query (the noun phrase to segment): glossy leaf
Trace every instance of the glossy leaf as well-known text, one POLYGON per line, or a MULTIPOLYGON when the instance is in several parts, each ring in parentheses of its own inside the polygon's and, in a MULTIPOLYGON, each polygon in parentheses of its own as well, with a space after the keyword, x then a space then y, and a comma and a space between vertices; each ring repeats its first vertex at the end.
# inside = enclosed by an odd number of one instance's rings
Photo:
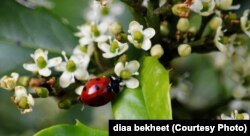
POLYGON ((32 10, 34 9, 29 9, 17 3, 13 0, 2 0, 0 6, 0 63, 1 61, 0 70, 0 76, 9 72, 10 71, 23 71, 22 64, 30 60, 29 54, 38 48, 48 49, 50 54, 54 54, 60 55, 61 51, 64 50, 69 53, 77 43, 77 41, 73 34, 73 31, 67 27, 62 23, 54 16, 45 9, 40 9, 32 10))
POLYGON ((140 87, 136 89, 124 89, 122 93, 118 97, 115 101, 112 102, 113 112, 115 119, 172 119, 172 114, 170 98, 169 91, 170 87, 169 80, 169 76, 168 78, 169 72, 161 64, 156 58, 152 57, 147 57, 142 59, 141 63, 140 78, 140 87))
POLYGON ((92 128, 89 127, 83 124, 79 121, 77 119, 76 125, 67 125, 65 124, 53 126, 40 131, 41 132, 36 133, 35 136, 50 136, 54 135, 63 136, 67 136, 71 135, 74 136, 78 135, 95 136, 107 136, 109 132, 105 131, 92 128))

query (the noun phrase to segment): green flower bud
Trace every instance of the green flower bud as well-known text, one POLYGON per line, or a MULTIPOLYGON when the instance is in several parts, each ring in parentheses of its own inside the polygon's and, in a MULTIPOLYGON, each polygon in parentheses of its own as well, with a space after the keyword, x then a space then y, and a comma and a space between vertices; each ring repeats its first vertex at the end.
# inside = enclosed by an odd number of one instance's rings
POLYGON ((100 33, 97 26, 93 25, 92 27, 91 25, 91 31, 95 37, 97 37, 101 34, 100 33))
POLYGON ((117 22, 112 23, 109 27, 109 31, 114 35, 116 35, 122 32, 123 30, 122 31, 122 26, 117 22))
POLYGON ((161 22, 160 28, 161 34, 166 36, 167 35, 169 34, 169 25, 167 21, 162 21, 164 22, 161 22))
POLYGON ((133 37, 134 40, 138 41, 138 43, 142 43, 144 38, 143 34, 139 31, 135 31, 133 37))
POLYGON ((159 44, 157 44, 153 46, 150 51, 151 56, 156 56, 154 57, 160 58, 164 53, 164 51, 161 45, 159 44))
POLYGON ((236 116, 236 120, 248 120, 249 119, 249 115, 246 113, 240 113, 242 114, 237 114, 236 116))
POLYGON ((72 104, 71 105, 71 100, 69 99, 66 99, 59 101, 58 106, 60 109, 69 109, 70 108, 72 104))
POLYGON ((192 50, 190 45, 186 44, 181 44, 180 46, 179 44, 178 51, 178 52, 181 57, 188 56, 190 53, 191 55, 191 50, 192 50))
POLYGON ((37 64, 40 69, 45 68, 47 65, 47 63, 45 59, 41 56, 39 56, 36 61, 37 61, 37 64))
POLYGON ((114 41, 113 41, 110 47, 110 51, 113 53, 114 53, 117 51, 115 50, 119 48, 119 46, 118 42, 114 41))
POLYGON ((218 27, 222 24, 222 19, 219 17, 214 17, 210 20, 209 25, 209 26, 212 30, 216 31, 218 27))
POLYGON ((26 109, 28 105, 28 100, 26 96, 22 96, 20 99, 20 101, 18 103, 18 107, 22 109, 26 109))
POLYGON ((23 76, 19 78, 17 82, 18 85, 24 86, 28 86, 29 84, 30 78, 27 76, 23 76))
POLYGON ((216 1, 216 6, 221 9, 223 10, 227 10, 228 9, 232 6, 233 0, 219 0, 221 1, 216 1))
POLYGON ((127 34, 125 33, 120 33, 116 35, 115 36, 115 37, 118 41, 123 43, 126 42, 127 42, 127 34))
POLYGON ((189 24, 189 20, 186 18, 180 18, 177 24, 177 30, 182 31, 180 32, 184 32, 188 31, 190 25, 189 24))
POLYGON ((127 80, 131 78, 132 74, 128 69, 125 69, 121 71, 120 76, 123 80, 127 80))
POLYGON ((119 57, 118 62, 120 62, 124 63, 128 61, 128 56, 124 54, 123 55, 119 57))
POLYGON ((43 87, 39 87, 35 89, 36 92, 38 96, 44 98, 48 97, 49 93, 48 89, 43 87))
POLYGON ((72 72, 74 72, 77 68, 77 67, 74 61, 70 60, 69 60, 66 65, 66 67, 67 71, 72 72))

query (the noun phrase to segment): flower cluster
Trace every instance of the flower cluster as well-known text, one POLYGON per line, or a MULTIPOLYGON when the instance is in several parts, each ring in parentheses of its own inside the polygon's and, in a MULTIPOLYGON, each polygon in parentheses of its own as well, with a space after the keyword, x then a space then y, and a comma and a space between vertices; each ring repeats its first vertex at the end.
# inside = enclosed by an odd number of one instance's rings
POLYGON ((0 81, 2 88, 9 90, 14 90, 14 95, 12 100, 23 113, 31 112, 34 105, 34 101, 33 97, 40 97, 44 98, 50 96, 57 96, 61 102, 58 107, 67 107, 71 103, 70 99, 61 98, 61 93, 74 88, 78 95, 83 88, 82 85, 90 79, 101 74, 113 67, 113 73, 108 74, 108 76, 114 76, 122 80, 121 81, 120 86, 125 86, 129 88, 137 88, 139 85, 139 81, 134 77, 140 74, 139 73, 140 63, 136 60, 129 60, 126 53, 131 46, 150 52, 152 56, 159 58, 164 54, 163 49, 160 44, 157 44, 150 50, 152 45, 151 39, 153 38, 156 33, 153 28, 146 28, 136 21, 131 21, 126 32, 122 27, 114 18, 122 13, 123 9, 119 4, 109 1, 106 4, 93 1, 87 14, 86 18, 88 22, 78 27, 79 32, 75 32, 75 36, 79 37, 79 44, 73 49, 72 53, 67 53, 63 50, 61 56, 49 58, 49 51, 40 48, 35 50, 35 52, 31 54, 32 62, 23 64, 24 69, 33 73, 36 77, 32 78, 28 77, 21 77, 16 73, 12 73, 11 76, 4 76, 0 81), (95 68, 90 69, 88 65, 95 65, 95 68), (112 67, 109 62, 116 63, 112 67), (107 63, 103 62, 104 58, 107 63), (101 58, 99 54, 103 54, 101 58))
POLYGON ((228 116, 224 114, 221 114, 220 118, 222 119, 220 120, 249 120, 249 114, 247 113, 238 113, 238 111, 236 110, 230 114, 232 115, 230 116, 228 116))

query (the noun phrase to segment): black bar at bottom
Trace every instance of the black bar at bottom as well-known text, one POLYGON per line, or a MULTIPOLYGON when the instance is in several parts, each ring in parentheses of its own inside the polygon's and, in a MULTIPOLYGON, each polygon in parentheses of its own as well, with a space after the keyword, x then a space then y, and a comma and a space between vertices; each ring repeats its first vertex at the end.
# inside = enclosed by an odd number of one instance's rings
POLYGON ((176 135, 185 134, 189 134, 187 135, 196 134, 223 134, 230 133, 230 135, 240 135, 244 134, 245 135, 249 135, 250 133, 249 134, 250 121, 232 120, 110 120, 109 123, 109 135, 112 136, 125 136, 130 135, 143 134, 149 136, 160 136, 170 134, 178 134, 176 135))

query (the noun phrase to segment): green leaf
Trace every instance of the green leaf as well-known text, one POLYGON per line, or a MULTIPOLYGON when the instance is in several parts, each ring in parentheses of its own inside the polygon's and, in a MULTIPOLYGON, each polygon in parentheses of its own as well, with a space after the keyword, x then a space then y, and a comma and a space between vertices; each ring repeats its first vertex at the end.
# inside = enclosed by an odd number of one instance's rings
POLYGON ((109 132, 105 131, 92 128, 89 127, 83 124, 79 121, 77 119, 77 121, 75 125, 69 125, 65 124, 53 126, 42 130, 35 134, 35 136, 56 136, 54 135, 63 136, 68 136, 72 135, 73 136, 81 135, 88 136, 107 136, 109 132))
POLYGON ((64 50, 67 52, 71 52, 77 41, 73 34, 73 31, 67 27, 62 23, 54 16, 45 9, 29 9, 19 4, 12 0, 2 0, 0 7, 0 63, 1 61, 0 70, 0 76, 7 73, 11 71, 23 71, 22 64, 32 59, 29 56, 31 52, 38 48, 41 48, 49 50, 49 54, 56 55, 60 55, 61 51, 64 50))
POLYGON ((83 19, 83 14, 86 9, 88 6, 90 1, 86 0, 67 0, 62 2, 61 0, 49 0, 53 3, 54 7, 54 8, 50 10, 55 14, 59 16, 65 20, 65 18, 70 25, 75 27, 79 25, 83 24, 84 18, 83 19))
POLYGON ((119 95, 116 100, 112 102, 113 112, 115 119, 172 119, 172 113, 170 97, 169 91, 170 87, 169 80, 169 72, 161 64, 156 58, 152 57, 147 57, 142 59, 141 63, 140 80, 140 86, 136 89, 130 89, 126 88, 119 95))

